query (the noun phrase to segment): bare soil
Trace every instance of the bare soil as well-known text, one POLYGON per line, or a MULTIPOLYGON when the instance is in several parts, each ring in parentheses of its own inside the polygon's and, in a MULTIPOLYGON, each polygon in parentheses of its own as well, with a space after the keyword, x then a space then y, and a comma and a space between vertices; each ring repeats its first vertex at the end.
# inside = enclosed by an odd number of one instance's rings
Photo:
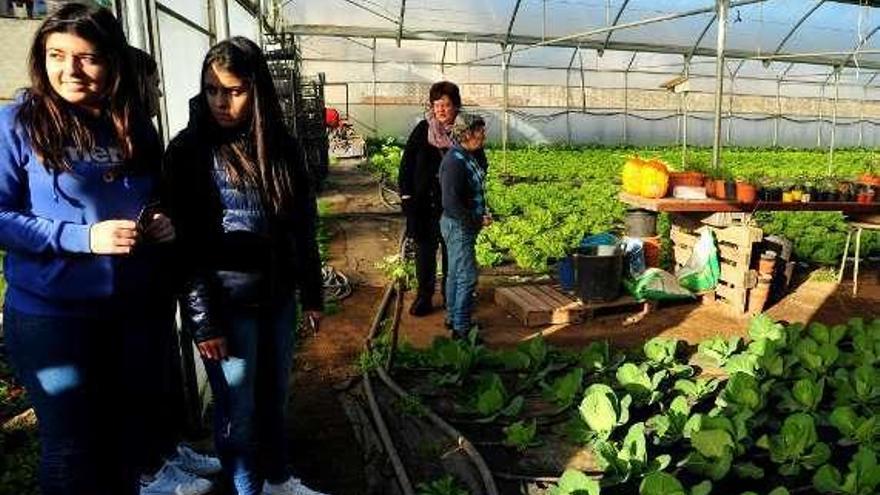
MULTIPOLYGON (((385 282, 375 263, 387 254, 396 252, 402 219, 379 201, 377 186, 368 174, 350 162, 331 167, 330 184, 323 196, 332 213, 328 222, 333 237, 330 249, 330 264, 351 277, 355 285, 353 295, 342 302, 337 313, 326 318, 319 335, 302 337, 292 380, 292 397, 289 430, 294 470, 308 485, 325 492, 341 495, 366 493, 363 455, 338 399, 340 391, 346 389, 358 375, 355 364, 373 316, 379 304, 385 282)), ((693 344, 713 336, 745 335, 749 319, 734 315, 724 305, 692 303, 661 306, 636 325, 624 327, 623 322, 635 309, 597 317, 581 324, 526 328, 493 302, 494 287, 511 281, 503 275, 483 275, 481 279, 476 318, 483 328, 482 336, 489 347, 507 347, 542 333, 551 344, 562 346, 581 346, 598 339, 607 339, 620 346, 637 346, 653 336, 675 337, 693 344)), ((767 311, 772 317, 791 322, 821 321, 827 323, 843 322, 854 316, 880 317, 880 273, 876 267, 862 266, 858 297, 852 297, 852 284, 800 280, 787 296, 767 311)), ((436 336, 446 335, 441 308, 426 317, 414 318, 405 311, 401 325, 403 338, 418 347, 428 346, 436 336)), ((406 308, 414 295, 406 294, 406 308)), ((441 303, 438 293, 434 303, 441 303)))

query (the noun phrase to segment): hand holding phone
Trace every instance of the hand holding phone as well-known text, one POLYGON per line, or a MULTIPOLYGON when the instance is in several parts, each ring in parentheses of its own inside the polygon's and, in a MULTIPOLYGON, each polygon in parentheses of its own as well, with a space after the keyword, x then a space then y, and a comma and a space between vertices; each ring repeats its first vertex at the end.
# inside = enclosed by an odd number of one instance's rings
POLYGON ((141 209, 136 220, 137 230, 143 234, 147 229, 152 221, 155 214, 159 212, 159 205, 158 201, 153 201, 144 205, 141 209))

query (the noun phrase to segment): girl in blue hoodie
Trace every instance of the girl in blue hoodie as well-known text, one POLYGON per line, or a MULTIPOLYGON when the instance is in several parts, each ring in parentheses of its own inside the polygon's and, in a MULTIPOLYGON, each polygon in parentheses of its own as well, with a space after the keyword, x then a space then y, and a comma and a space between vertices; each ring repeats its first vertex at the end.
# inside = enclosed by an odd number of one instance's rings
POLYGON ((125 494, 135 492, 133 477, 150 430, 145 425, 152 406, 150 359, 155 360, 156 328, 173 322, 173 308, 163 271, 163 244, 175 238, 171 221, 155 207, 162 147, 151 124, 137 104, 134 81, 122 27, 108 10, 70 3, 45 20, 37 32, 30 50, 30 85, 13 104, 0 109, 0 248, 6 251, 4 266, 7 288, 3 312, 6 345, 10 359, 37 413, 42 451, 39 477, 43 494, 125 494))

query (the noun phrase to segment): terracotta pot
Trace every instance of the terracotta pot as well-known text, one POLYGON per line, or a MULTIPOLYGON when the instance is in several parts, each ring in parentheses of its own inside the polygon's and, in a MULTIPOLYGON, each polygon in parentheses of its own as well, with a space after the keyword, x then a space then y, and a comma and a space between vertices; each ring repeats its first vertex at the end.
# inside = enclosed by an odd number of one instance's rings
POLYGON ((706 178, 704 182, 707 197, 711 198, 715 198, 715 180, 711 178, 706 178))
POLYGON ((776 260, 776 258, 762 255, 759 260, 758 270, 759 274, 773 276, 776 260))
POLYGON ((754 203, 757 195, 757 190, 755 186, 751 184, 744 182, 737 181, 736 186, 736 198, 738 202, 743 203, 754 203))
POLYGON ((662 240, 660 236, 655 236, 653 237, 645 237, 641 238, 643 245, 643 250, 645 261, 647 267, 660 267, 661 245, 662 240))
POLYGON ((682 186, 703 187, 705 179, 705 175, 698 172, 688 171, 690 172, 671 172, 669 175, 669 188, 668 195, 672 195, 675 186, 682 186))
POLYGON ((753 314, 757 314, 762 312, 769 296, 771 278, 763 275, 759 277, 758 283, 755 288, 751 289, 748 296, 748 313, 753 314))
POLYGON ((715 186, 715 197, 719 199, 726 199, 725 188, 725 182, 722 180, 717 180, 714 182, 715 186))

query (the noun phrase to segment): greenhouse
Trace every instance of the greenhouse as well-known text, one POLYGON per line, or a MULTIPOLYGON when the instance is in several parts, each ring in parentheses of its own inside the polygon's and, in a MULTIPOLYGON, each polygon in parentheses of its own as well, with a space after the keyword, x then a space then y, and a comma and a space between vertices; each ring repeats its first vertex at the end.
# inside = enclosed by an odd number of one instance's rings
MULTIPOLYGON (((879 494, 880 482, 880 154, 880 3, 873 0, 321 0, 78 0, 111 11, 128 42, 156 61, 156 100, 152 123, 164 149, 153 199, 136 198, 127 177, 117 203, 140 202, 135 215, 92 219, 65 171, 20 161, 17 124, 0 129, 0 248, 4 259, 5 329, 0 318, 0 495, 47 494, 52 422, 76 416, 73 402, 52 410, 45 399, 70 362, 35 369, 63 337, 36 339, 23 332, 22 288, 34 283, 53 295, 71 271, 47 269, 26 280, 20 276, 22 256, 66 263, 113 255, 92 244, 92 232, 107 219, 135 223, 134 246, 151 238, 148 218, 166 217, 173 232, 168 266, 151 265, 154 276, 169 275, 167 321, 170 337, 148 368, 162 392, 119 379, 91 396, 90 412, 112 419, 94 427, 98 436, 124 420, 141 428, 121 436, 143 460, 133 468, 120 458, 140 495, 220 495, 259 492, 269 495, 712 495, 879 494), (61 226, 52 246, 31 254, 17 219, 45 219, 61 226), (51 184, 51 202, 75 212, 57 220, 30 191, 51 184), (88 229, 87 250, 69 253, 69 223, 88 229), (248 39, 260 47, 251 70, 230 61, 247 53, 248 39), (256 273, 262 293, 249 300, 235 292, 256 273), (291 370, 265 371, 289 348, 291 370), (161 405, 130 406, 136 393, 161 405), (12 196, 13 187, 24 187, 31 197, 12 196), (246 431, 247 449, 234 443, 246 431), (111 416, 93 404, 111 404, 111 416)), ((12 0, 0 4, 0 104, 20 105, 22 88, 34 87, 26 65, 31 43, 68 1, 12 0)), ((155 335, 120 353, 131 369, 157 347, 155 335)), ((92 279, 74 284, 77 308, 93 308, 92 279)), ((50 84, 62 108, 91 109, 50 84)), ((104 156, 58 129, 82 156, 104 156)), ((131 247, 118 264, 137 263, 146 255, 131 247)), ((123 186, 106 171, 95 188, 123 186)), ((133 323, 162 326, 145 313, 133 323)), ((119 309, 107 304, 96 325, 119 309)), ((52 79, 47 42, 44 70, 52 79)))

